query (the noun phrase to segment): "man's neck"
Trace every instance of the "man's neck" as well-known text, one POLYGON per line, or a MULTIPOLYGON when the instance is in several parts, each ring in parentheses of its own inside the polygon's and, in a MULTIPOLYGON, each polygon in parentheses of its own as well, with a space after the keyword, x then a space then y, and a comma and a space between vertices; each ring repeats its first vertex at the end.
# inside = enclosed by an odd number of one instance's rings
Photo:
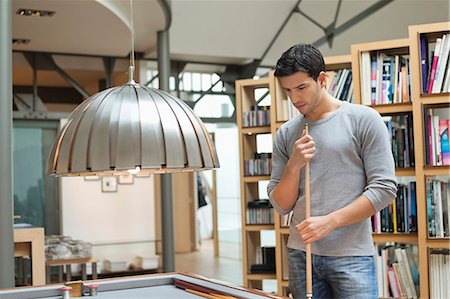
POLYGON ((325 91, 320 101, 320 103, 316 109, 309 114, 304 117, 309 121, 316 121, 325 118, 338 109, 342 104, 342 102, 337 99, 333 97, 327 92, 325 91))

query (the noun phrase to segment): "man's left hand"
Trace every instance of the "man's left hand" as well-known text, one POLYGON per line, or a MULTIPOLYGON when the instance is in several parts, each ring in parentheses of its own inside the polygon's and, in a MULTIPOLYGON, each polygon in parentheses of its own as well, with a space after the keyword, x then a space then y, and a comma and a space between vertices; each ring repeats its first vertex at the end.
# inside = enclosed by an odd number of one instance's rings
POLYGON ((329 214, 325 216, 317 216, 306 219, 296 226, 296 227, 299 232, 301 237, 306 244, 314 242, 320 240, 326 236, 335 229, 338 228, 334 220, 329 214))

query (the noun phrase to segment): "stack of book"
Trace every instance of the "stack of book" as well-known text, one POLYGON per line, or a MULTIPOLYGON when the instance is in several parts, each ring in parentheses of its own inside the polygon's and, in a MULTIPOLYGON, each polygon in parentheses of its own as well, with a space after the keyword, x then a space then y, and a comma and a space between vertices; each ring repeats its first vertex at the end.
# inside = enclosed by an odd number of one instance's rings
POLYGON ((398 184, 397 197, 391 204, 371 217, 373 233, 406 233, 417 232, 416 184, 416 182, 411 182, 405 185, 403 184, 398 184))
POLYGON ((326 72, 330 78, 331 82, 328 88, 329 94, 338 99, 344 101, 353 102, 353 88, 352 71, 349 69, 342 69, 335 72, 326 72))
POLYGON ((409 55, 388 55, 378 51, 374 53, 366 52, 362 52, 361 57, 361 88, 362 104, 367 105, 389 104, 411 102, 411 83, 410 76, 409 55))
POLYGON ((395 166, 401 168, 412 167, 415 165, 414 148, 413 123, 412 113, 407 113, 407 114, 396 116, 383 116, 383 119, 387 127, 388 131, 395 163, 395 166))
POLYGON ((450 123, 450 119, 448 119, 449 110, 448 108, 432 109, 426 105, 424 108, 424 125, 425 137, 424 141, 425 147, 425 159, 426 165, 450 165, 449 131, 450 123))
POLYGON ((416 250, 416 247, 395 248, 394 246, 389 245, 380 249, 377 256, 377 277, 379 297, 410 298, 418 298, 419 292, 419 284, 418 261, 416 250))
POLYGON ((434 94, 444 92, 450 92, 450 69, 449 64, 450 42, 450 34, 444 34, 436 39, 434 42, 429 41, 426 34, 421 34, 420 37, 421 74, 422 94, 434 94))
POLYGON ((450 298, 450 283, 449 285, 450 278, 450 251, 447 249, 433 249, 430 255, 429 263, 430 273, 430 298, 433 299, 446 298, 450 298))
POLYGON ((450 182, 447 178, 447 181, 431 178, 427 178, 427 204, 428 232, 428 236, 434 238, 439 238, 450 237, 450 221, 449 217, 450 205, 450 193, 449 184, 450 182))
POLYGON ((256 252, 256 257, 255 264, 251 265, 250 269, 250 273, 258 274, 267 273, 275 273, 276 271, 275 256, 275 247, 259 247, 256 252))
POLYGON ((270 106, 252 106, 250 111, 243 112, 243 127, 269 126, 270 124, 270 106))
POLYGON ((244 176, 270 175, 271 171, 272 165, 271 153, 254 153, 254 159, 246 160, 244 160, 244 176))
POLYGON ((247 203, 246 220, 246 224, 273 224, 274 222, 273 208, 268 199, 257 199, 247 203))

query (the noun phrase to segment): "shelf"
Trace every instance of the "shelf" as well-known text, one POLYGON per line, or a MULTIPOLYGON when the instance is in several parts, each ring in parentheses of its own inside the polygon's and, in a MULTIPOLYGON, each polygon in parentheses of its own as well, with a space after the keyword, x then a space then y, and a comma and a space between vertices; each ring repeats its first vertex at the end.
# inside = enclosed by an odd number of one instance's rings
POLYGON ((392 114, 401 113, 412 112, 413 107, 411 101, 407 103, 386 104, 374 105, 369 106, 374 109, 380 113, 381 114, 392 114))
POLYGON ((388 242, 407 243, 417 243, 418 239, 418 238, 416 233, 373 233, 372 235, 374 243, 384 243, 388 242))
POLYGON ((343 69, 351 69, 351 55, 340 55, 342 56, 338 56, 324 57, 324 61, 326 66, 326 71, 331 71, 343 69))
POLYGON ((252 135, 253 134, 258 134, 271 133, 271 129, 270 126, 264 126, 260 127, 246 127, 241 129, 242 134, 252 135))
POLYGON ((275 229, 274 224, 246 224, 245 226, 245 230, 248 231, 256 231, 269 230, 273 230, 275 229))
POLYGON ((442 166, 424 166, 424 170, 423 171, 426 176, 441 176, 450 175, 450 166, 448 165, 444 165, 442 166))
POLYGON ((409 167, 411 168, 396 168, 395 171, 395 175, 398 176, 415 176, 415 168, 409 167))
POLYGON ((275 273, 263 274, 254 274, 248 273, 247 276, 247 280, 257 280, 272 279, 276 279, 276 275, 275 273))
POLYGON ((281 227, 280 230, 280 234, 287 235, 289 235, 289 227, 281 227))
POLYGON ((427 239, 426 241, 428 249, 429 248, 450 248, 450 238, 436 238, 434 239, 427 239))
POLYGON ((252 79, 246 79, 238 80, 237 79, 236 84, 238 84, 242 87, 265 88, 267 88, 269 84, 269 77, 264 77, 256 80, 252 79))
POLYGON ((270 176, 244 176, 243 178, 243 182, 246 183, 253 183, 266 180, 270 180, 270 176))
POLYGON ((402 39, 398 39, 382 41, 378 41, 359 44, 352 45, 352 51, 353 53, 353 48, 355 48, 359 50, 359 52, 375 51, 380 51, 387 52, 396 51, 395 54, 399 51, 404 52, 408 52, 408 48, 410 47, 410 41, 407 37, 402 39))
POLYGON ((450 93, 440 93, 438 94, 427 94, 421 95, 420 99, 420 103, 424 104, 424 105, 443 104, 447 104, 447 106, 449 105, 450 97, 450 93))

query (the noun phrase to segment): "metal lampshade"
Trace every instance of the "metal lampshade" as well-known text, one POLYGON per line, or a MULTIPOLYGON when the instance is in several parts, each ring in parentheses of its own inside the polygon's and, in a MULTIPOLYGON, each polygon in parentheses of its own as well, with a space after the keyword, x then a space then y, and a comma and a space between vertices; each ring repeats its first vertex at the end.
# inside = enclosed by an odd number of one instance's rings
POLYGON ((91 96, 78 106, 70 115, 65 126, 61 129, 51 150, 47 164, 47 174, 58 176, 78 176, 124 174, 136 171, 140 173, 163 173, 208 170, 219 167, 215 147, 202 121, 197 117, 189 106, 181 100, 163 91, 142 86, 132 81, 124 85, 108 89, 91 96))

